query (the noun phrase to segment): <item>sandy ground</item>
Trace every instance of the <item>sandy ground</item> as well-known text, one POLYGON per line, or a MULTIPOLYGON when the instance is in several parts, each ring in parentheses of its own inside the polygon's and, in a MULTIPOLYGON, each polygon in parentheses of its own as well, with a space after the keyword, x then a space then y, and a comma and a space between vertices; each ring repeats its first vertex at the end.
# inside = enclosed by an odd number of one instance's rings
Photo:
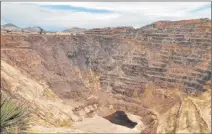
POLYGON ((32 133, 45 133, 43 134, 50 133, 85 133, 83 131, 79 130, 78 130, 71 128, 57 127, 58 128, 54 127, 48 127, 37 125, 35 126, 33 126, 29 132, 32 133))
POLYGON ((81 122, 74 123, 72 128, 75 129, 79 129, 87 133, 137 133, 141 132, 140 130, 142 123, 139 118, 141 117, 137 116, 134 116, 136 115, 129 114, 129 118, 138 123, 138 124, 135 128, 131 129, 120 125, 116 125, 105 119, 99 116, 95 116, 92 118, 87 118, 85 119, 81 122))

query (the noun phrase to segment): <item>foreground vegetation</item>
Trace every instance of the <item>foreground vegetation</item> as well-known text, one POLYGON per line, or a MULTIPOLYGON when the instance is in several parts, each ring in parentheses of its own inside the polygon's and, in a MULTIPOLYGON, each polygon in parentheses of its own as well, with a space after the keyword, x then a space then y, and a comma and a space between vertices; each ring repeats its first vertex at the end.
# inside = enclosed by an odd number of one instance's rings
POLYGON ((27 123, 27 115, 26 106, 25 108, 23 104, 20 104, 11 99, 3 99, 5 100, 1 100, 1 107, 0 105, 1 111, 0 117, 1 125, 0 132, 3 133, 18 133, 22 132, 27 129, 28 124, 27 123))

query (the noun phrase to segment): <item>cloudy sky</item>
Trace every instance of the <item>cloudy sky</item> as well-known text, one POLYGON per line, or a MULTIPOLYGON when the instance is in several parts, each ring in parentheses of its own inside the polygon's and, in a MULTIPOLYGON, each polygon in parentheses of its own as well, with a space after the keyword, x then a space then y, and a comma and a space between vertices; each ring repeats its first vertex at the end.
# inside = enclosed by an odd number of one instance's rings
POLYGON ((211 18, 211 2, 157 2, 119 2, 39 2, 41 3, 36 2, 20 3, 2 2, 2 9, 1 24, 12 23, 20 27, 40 26, 47 30, 62 30, 73 27, 89 28, 94 28, 122 26, 132 26, 136 28, 141 27, 145 25, 156 21, 163 20, 181 20, 185 19, 206 18, 211 18))

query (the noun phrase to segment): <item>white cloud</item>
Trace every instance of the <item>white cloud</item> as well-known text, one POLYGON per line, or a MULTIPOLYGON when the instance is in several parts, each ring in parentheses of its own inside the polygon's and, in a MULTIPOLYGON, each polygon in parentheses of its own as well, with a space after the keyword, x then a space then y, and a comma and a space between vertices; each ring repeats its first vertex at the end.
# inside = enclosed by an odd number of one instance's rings
POLYGON ((190 11, 200 8, 205 5, 211 3, 201 2, 192 2, 188 3, 184 2, 176 2, 178 3, 170 2, 160 2, 156 3, 150 2, 106 2, 68 2, 42 2, 38 3, 34 2, 29 4, 17 3, 6 3, 2 2, 2 16, 8 20, 3 21, 11 22, 18 25, 23 26, 34 26, 36 25, 44 27, 53 28, 57 27, 64 28, 75 27, 92 28, 96 27, 119 26, 129 26, 140 27, 147 24, 160 20, 180 20, 187 19, 211 17, 210 9, 201 10, 195 13, 190 11), (39 5, 69 5, 94 9, 104 9, 112 11, 112 12, 104 14, 99 14, 83 12, 73 12, 69 10, 57 10, 44 8, 40 8, 39 5))

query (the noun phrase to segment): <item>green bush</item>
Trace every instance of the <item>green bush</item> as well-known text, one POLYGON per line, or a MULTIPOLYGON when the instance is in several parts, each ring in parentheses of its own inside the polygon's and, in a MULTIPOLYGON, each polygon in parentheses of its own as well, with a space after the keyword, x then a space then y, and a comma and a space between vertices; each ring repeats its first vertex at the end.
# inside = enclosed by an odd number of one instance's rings
POLYGON ((27 113, 26 109, 23 105, 19 104, 14 101, 10 99, 3 99, 5 100, 1 101, 1 112, 0 117, 1 125, 0 132, 3 133, 18 133, 22 132, 22 131, 27 129, 28 124, 27 123, 27 113))

